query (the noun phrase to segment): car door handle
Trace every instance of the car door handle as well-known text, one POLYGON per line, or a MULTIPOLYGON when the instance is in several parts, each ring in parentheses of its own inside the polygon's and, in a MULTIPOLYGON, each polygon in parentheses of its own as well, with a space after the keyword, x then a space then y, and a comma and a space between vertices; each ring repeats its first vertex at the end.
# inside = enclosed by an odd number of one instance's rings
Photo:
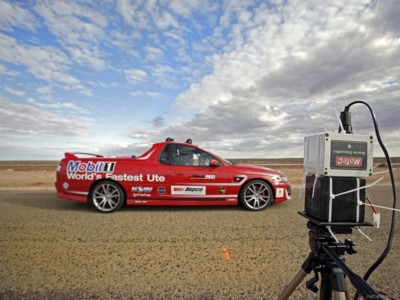
POLYGON ((181 173, 176 173, 176 176, 183 176, 185 174, 181 173))

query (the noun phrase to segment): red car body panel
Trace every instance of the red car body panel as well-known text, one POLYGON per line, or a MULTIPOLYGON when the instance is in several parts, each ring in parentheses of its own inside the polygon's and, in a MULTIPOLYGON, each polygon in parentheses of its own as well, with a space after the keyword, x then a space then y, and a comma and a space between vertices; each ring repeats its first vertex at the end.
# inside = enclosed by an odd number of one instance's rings
POLYGON ((243 185, 253 179, 258 179, 268 182, 273 190, 275 203, 281 202, 290 199, 291 187, 282 173, 270 169, 247 165, 237 164, 232 164, 196 146, 184 143, 169 142, 155 143, 147 152, 138 157, 104 157, 100 155, 88 154, 83 154, 66 153, 57 170, 57 180, 55 184, 57 192, 57 197, 65 199, 83 202, 88 202, 91 190, 96 183, 103 180, 110 180, 118 183, 125 193, 127 205, 170 205, 174 206, 187 205, 199 206, 222 205, 237 205, 240 191, 243 185), (167 145, 185 146, 196 151, 201 151, 213 159, 214 164, 200 165, 175 165, 169 164, 168 159, 163 157, 167 145))

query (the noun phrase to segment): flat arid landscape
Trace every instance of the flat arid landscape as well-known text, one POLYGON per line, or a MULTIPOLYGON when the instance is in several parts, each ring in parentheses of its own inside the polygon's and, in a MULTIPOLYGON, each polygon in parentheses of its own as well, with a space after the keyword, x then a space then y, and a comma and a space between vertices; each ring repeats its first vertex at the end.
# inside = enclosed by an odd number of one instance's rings
MULTIPOLYGON (((0 299, 275 299, 300 269, 309 252, 307 220, 296 213, 304 209, 303 172, 302 160, 295 159, 282 160, 235 160, 273 168, 284 172, 293 186, 292 199, 270 207, 260 212, 250 212, 238 207, 126 207, 112 214, 100 214, 88 205, 56 198, 54 186, 56 162, 0 162, 0 299)), ((358 254, 345 255, 347 265, 356 273, 362 276, 383 251, 388 237, 391 214, 390 210, 378 209, 381 214, 381 228, 363 227, 363 232, 371 238, 372 242, 353 229, 352 235, 337 235, 341 239, 350 238, 357 243, 358 254)), ((386 291, 396 297, 400 297, 400 236, 397 228, 392 250, 382 264, 371 276, 368 282, 378 291, 386 291)), ((380 183, 368 189, 369 196, 376 205, 392 207, 392 198, 388 175, 380 174, 366 180, 370 183, 382 176, 387 176, 380 183)), ((318 299, 318 295, 306 289, 304 280, 295 291, 290 299, 318 299)), ((386 171, 386 164, 379 160, 375 173, 386 171)), ((366 220, 372 220, 371 210, 366 208, 366 220)), ((400 173, 397 167, 395 175, 397 185, 400 173)), ((354 295, 354 290, 349 283, 348 288, 354 295)), ((311 273, 306 279, 313 278, 311 273)))

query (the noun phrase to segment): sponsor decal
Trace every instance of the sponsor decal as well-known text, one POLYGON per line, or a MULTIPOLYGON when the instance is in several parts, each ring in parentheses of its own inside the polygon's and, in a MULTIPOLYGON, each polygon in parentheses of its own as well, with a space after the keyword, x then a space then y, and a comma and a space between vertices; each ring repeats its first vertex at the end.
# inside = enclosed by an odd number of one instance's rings
POLYGON ((102 179, 102 175, 93 173, 86 173, 80 174, 82 173, 78 173, 72 172, 74 173, 69 172, 71 173, 67 173, 67 178, 70 180, 97 180, 102 179))
POLYGON ((151 192, 153 188, 152 187, 148 187, 138 186, 136 187, 132 187, 131 190, 133 193, 149 193, 151 192))
POLYGON ((171 194, 178 195, 205 195, 206 193, 206 187, 204 186, 172 186, 171 189, 171 194))
POLYGON ((115 170, 116 162, 107 162, 101 161, 91 162, 93 161, 85 162, 81 162, 80 160, 76 161, 72 160, 68 162, 67 168, 67 172, 84 172, 89 173, 93 172, 98 173, 103 172, 107 173, 111 173, 115 170))
POLYGON ((146 204, 147 202, 147 200, 135 200, 135 202, 134 200, 135 204, 146 204))
POLYGON ((133 193, 133 197, 135 198, 140 197, 151 197, 151 194, 147 193, 133 193))
POLYGON ((145 182, 143 181, 150 182, 165 182, 165 177, 157 174, 147 174, 147 176, 143 176, 143 174, 135 175, 123 174, 119 175, 111 174, 106 174, 106 178, 118 181, 145 182))
POLYGON ((192 176, 192 179, 199 179, 210 180, 214 180, 216 179, 216 175, 212 174, 209 174, 199 175, 196 174, 192 176))
POLYGON ((63 188, 67 190, 69 188, 69 184, 66 182, 64 182, 62 186, 63 186, 63 188))
POLYGON ((220 187, 218 190, 220 194, 225 194, 226 192, 226 188, 224 187, 220 187))
POLYGON ((282 188, 277 188, 276 193, 276 198, 279 198, 284 196, 284 189, 282 188))
POLYGON ((117 181, 138 182, 165 182, 165 177, 157 174, 148 174, 145 176, 142 174, 135 175, 127 174, 121 174, 117 175, 117 174, 106 173, 105 175, 99 174, 92 172, 81 173, 73 172, 67 172, 67 178, 70 180, 99 180, 104 178, 113 180, 117 181))
POLYGON ((165 194, 165 188, 161 186, 162 187, 158 187, 158 193, 162 195, 163 194, 165 194))
POLYGON ((138 186, 136 187, 132 187, 131 189, 134 198, 139 197, 151 197, 151 194, 150 194, 153 188, 152 187, 148 187, 138 186))

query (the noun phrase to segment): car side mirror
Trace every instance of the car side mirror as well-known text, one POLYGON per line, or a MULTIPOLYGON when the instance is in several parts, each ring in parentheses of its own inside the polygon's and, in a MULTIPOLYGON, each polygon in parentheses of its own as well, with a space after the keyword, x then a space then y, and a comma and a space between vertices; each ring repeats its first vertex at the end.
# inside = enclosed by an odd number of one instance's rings
POLYGON ((220 165, 218 161, 219 160, 213 159, 210 161, 210 166, 213 167, 218 167, 220 165))

